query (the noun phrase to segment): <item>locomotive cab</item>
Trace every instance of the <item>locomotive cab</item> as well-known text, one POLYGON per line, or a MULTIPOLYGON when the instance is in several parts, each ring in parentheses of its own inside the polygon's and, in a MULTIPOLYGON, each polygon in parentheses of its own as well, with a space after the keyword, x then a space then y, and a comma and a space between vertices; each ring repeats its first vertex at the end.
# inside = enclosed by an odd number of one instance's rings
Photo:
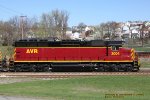
MULTIPOLYGON (((107 44, 107 48, 111 48, 109 49, 108 50, 108 57, 109 55, 111 59, 111 57, 116 58, 117 56, 121 56, 121 50, 123 43, 123 41, 107 41, 106 44, 107 44)), ((114 58, 114 60, 115 60, 115 59, 114 58)))
POLYGON ((123 47, 123 45, 124 41, 106 41, 107 47, 107 54, 106 58, 108 62, 107 65, 111 67, 112 70, 116 70, 119 71, 117 70, 128 71, 138 71, 140 66, 138 56, 135 52, 135 50, 130 48, 123 47))

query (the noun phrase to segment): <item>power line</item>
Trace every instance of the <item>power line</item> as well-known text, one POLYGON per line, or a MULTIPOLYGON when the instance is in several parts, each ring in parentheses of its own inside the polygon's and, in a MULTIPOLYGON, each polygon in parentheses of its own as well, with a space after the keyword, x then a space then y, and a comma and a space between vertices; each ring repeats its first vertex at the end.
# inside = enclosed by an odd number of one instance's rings
POLYGON ((0 3, 0 7, 7 10, 17 14, 23 15, 24 14, 20 12, 13 9, 7 7, 1 4, 0 3))

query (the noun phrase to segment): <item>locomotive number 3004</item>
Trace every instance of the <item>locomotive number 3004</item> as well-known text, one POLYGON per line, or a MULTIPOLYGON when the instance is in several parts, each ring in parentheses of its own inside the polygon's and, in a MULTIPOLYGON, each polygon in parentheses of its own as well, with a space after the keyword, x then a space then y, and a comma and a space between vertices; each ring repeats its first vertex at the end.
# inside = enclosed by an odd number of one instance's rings
POLYGON ((120 55, 120 53, 118 52, 112 52, 111 55, 116 56, 116 55, 120 55))

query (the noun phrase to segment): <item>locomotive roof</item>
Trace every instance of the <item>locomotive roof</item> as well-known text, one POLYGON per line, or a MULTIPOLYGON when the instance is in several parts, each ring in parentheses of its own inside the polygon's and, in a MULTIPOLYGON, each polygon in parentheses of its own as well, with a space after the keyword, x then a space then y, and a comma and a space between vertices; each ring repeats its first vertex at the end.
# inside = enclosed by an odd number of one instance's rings
POLYGON ((66 46, 71 47, 99 47, 112 46, 116 45, 118 46, 122 46, 123 42, 124 41, 114 41, 98 40, 83 41, 79 40, 63 40, 59 41, 53 40, 43 40, 45 39, 39 40, 35 39, 32 39, 28 40, 19 40, 14 42, 14 46, 17 47, 68 47, 66 46))

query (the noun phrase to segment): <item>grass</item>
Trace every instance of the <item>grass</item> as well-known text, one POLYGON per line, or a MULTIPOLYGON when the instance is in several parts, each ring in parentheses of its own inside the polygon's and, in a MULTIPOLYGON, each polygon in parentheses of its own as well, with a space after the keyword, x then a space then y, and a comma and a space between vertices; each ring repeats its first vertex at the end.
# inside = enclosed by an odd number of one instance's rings
POLYGON ((148 100, 150 97, 149 92, 150 94, 150 84, 149 86, 150 81, 150 77, 148 76, 101 76, 97 77, 79 78, 70 79, 56 80, 43 80, 28 82, 17 83, 5 84, 0 85, 0 94, 7 95, 17 95, 21 96, 38 97, 46 99, 59 100, 117 100, 115 99, 122 100, 148 100))
POLYGON ((135 47, 134 49, 137 51, 141 51, 150 52, 150 47, 135 47))
POLYGON ((143 46, 138 46, 132 45, 134 46, 123 46, 129 48, 133 48, 137 51, 141 51, 150 52, 150 46, 149 45, 145 46, 141 47, 143 46))

